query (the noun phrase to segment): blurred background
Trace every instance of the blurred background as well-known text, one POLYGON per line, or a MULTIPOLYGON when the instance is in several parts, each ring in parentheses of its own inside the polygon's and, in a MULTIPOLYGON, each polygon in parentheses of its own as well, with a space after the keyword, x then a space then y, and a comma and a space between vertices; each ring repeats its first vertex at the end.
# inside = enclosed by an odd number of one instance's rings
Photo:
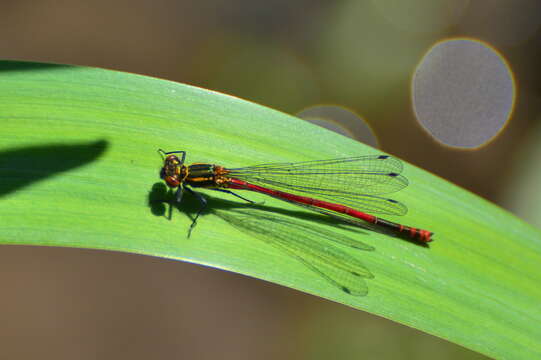
MULTIPOLYGON (((3 0, 0 16, 0 58, 86 65, 131 72, 187 83, 241 97, 303 118, 383 150, 434 173, 518 214, 530 223, 541 227, 538 188, 540 178, 538 149, 541 133, 539 118, 541 107, 541 3, 537 0, 506 1, 428 0, 259 1, 237 0, 186 1, 182 0, 57 1, 3 0)), ((136 255, 76 249, 5 246, 0 253, 0 279, 5 289, 1 298, 0 354, 2 358, 81 359, 111 358, 330 359, 376 358, 387 359, 480 359, 484 357, 408 327, 283 287, 197 265, 136 255)))

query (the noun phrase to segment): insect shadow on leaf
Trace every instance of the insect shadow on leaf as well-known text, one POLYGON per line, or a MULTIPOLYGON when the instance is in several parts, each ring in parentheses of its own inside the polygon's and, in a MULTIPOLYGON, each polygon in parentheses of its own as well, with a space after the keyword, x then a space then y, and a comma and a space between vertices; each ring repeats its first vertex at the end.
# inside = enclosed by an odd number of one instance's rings
MULTIPOLYGON (((268 206, 244 204, 233 201, 212 198, 207 196, 209 203, 206 213, 216 215, 238 230, 278 249, 285 254, 301 263, 328 283, 346 293, 355 296, 365 296, 369 291, 365 280, 375 277, 351 251, 373 251, 374 247, 339 232, 327 229, 323 226, 314 224, 313 218, 323 219, 337 225, 335 220, 316 214, 293 210, 276 209, 268 206), (295 214, 300 213, 300 218, 295 214)), ((170 220, 173 206, 190 215, 197 211, 197 201, 187 198, 180 209, 178 204, 170 201, 175 196, 161 183, 155 183, 149 194, 148 204, 153 214, 157 216, 164 216, 170 220)), ((356 228, 355 235, 363 231, 356 228)), ((270 266, 273 259, 269 259, 270 266)))

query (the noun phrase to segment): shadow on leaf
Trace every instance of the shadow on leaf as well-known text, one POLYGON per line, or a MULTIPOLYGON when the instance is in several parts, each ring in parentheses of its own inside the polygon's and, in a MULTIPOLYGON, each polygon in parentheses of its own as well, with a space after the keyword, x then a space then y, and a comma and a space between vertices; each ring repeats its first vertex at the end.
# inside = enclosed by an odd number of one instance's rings
MULTIPOLYGON (((348 294, 355 296, 363 296, 367 294, 368 290, 365 279, 370 279, 374 277, 368 269, 353 255, 341 248, 343 246, 358 250, 373 251, 373 247, 362 242, 336 232, 331 231, 310 221, 315 217, 321 221, 322 216, 299 211, 293 211, 261 205, 248 205, 237 202, 214 198, 206 196, 209 201, 208 213, 216 215, 238 230, 280 250, 284 253, 300 262, 330 284, 348 294), (298 218, 297 213, 303 214, 298 218)), ((149 194, 148 203, 152 213, 157 216, 163 216, 169 219, 171 214, 166 213, 174 207, 166 205, 173 204, 177 207, 172 193, 168 191, 163 183, 155 183, 149 194)), ((181 211, 191 214, 197 212, 199 203, 188 197, 183 200, 181 211)))
POLYGON ((108 144, 104 139, 96 142, 66 145, 55 144, 27 147, 0 152, 0 177, 2 180, 0 183, 0 197, 21 189, 34 183, 48 178, 57 174, 83 166, 95 160, 101 156, 107 148, 108 144))
POLYGON ((23 61, 3 60, 5 61, 0 61, 0 72, 15 71, 19 72, 22 71, 37 71, 54 69, 63 69, 71 67, 75 68, 74 66, 61 64, 45 63, 27 62, 23 61))

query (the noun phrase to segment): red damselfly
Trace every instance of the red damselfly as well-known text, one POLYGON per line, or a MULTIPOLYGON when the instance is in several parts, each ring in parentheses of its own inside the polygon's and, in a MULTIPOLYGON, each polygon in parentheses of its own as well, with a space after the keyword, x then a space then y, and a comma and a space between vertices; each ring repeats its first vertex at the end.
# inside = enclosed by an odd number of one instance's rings
POLYGON ((227 168, 217 165, 205 163, 184 164, 186 155, 185 151, 166 152, 160 149, 164 162, 160 175, 169 187, 177 189, 175 197, 177 202, 181 202, 184 190, 191 192, 198 198, 202 206, 193 221, 192 227, 196 224, 197 219, 206 206, 206 199, 190 188, 206 188, 228 193, 251 203, 254 203, 230 190, 249 190, 267 195, 364 227, 368 223, 377 229, 424 243, 431 242, 433 232, 395 223, 370 214, 374 213, 388 215, 403 215, 407 213, 407 207, 398 201, 380 196, 400 190, 408 185, 407 179, 401 175, 402 167, 401 161, 388 155, 372 155, 325 160, 308 161, 292 163, 272 163, 239 168, 227 168))

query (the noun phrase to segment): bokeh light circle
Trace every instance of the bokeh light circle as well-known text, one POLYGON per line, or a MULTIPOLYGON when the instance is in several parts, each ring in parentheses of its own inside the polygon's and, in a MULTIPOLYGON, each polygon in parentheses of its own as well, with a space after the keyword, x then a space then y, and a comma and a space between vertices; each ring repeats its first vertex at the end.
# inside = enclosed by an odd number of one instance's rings
POLYGON ((295 115, 303 119, 312 122, 312 123, 343 135, 354 139, 373 147, 378 147, 378 141, 370 127, 363 118, 352 111, 336 105, 317 105, 304 109, 295 115))
POLYGON ((415 71, 412 83, 412 98, 415 115, 424 128, 435 138, 446 145, 465 148, 476 148, 489 142, 502 130, 512 114, 515 98, 515 85, 512 73, 507 63, 497 51, 482 42, 470 39, 452 39, 438 43, 427 52, 415 71))

